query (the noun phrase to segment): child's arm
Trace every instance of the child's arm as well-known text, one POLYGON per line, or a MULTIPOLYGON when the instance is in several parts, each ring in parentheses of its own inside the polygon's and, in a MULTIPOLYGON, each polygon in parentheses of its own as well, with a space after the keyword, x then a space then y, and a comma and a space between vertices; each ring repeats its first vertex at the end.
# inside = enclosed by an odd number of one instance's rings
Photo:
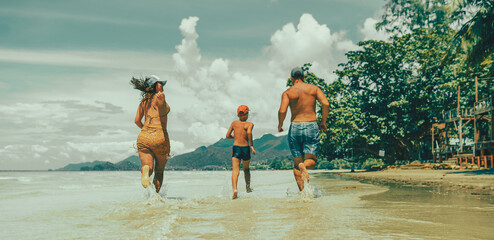
POLYGON ((226 137, 228 139, 232 139, 235 137, 232 135, 233 127, 233 123, 232 123, 229 128, 227 132, 226 137))
POLYGON ((247 133, 249 144, 251 148, 252 153, 255 154, 256 154, 256 152, 253 145, 253 139, 252 132, 254 125, 252 122, 248 127, 247 129, 247 133))

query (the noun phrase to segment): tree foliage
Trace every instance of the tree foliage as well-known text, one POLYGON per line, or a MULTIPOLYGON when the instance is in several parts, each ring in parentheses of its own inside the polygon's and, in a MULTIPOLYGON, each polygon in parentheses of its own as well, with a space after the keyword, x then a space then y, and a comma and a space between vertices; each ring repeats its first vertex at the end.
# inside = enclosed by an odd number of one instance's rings
POLYGON ((480 64, 485 65, 493 63, 492 57, 494 50, 494 0, 458 0, 453 7, 452 16, 466 17, 469 9, 477 9, 473 16, 464 24, 455 36, 455 45, 457 48, 456 53, 464 49, 467 53, 467 62, 471 67, 480 64))
POLYGON ((384 7, 384 13, 382 17, 382 21, 378 23, 376 27, 379 29, 384 29, 389 32, 403 34, 408 33, 416 29, 433 29, 437 31, 448 31, 449 27, 449 24, 453 23, 456 19, 449 13, 449 4, 452 0, 388 0, 384 7))
POLYGON ((410 159, 410 152, 414 151, 428 133, 432 124, 432 117, 438 114, 454 100, 454 85, 448 84, 455 79, 454 72, 441 64, 441 57, 447 52, 448 44, 451 40, 451 33, 435 30, 415 29, 412 33, 393 37, 390 42, 369 40, 359 43, 361 50, 347 52, 348 62, 340 65, 341 70, 336 71, 341 82, 345 82, 348 89, 354 95, 352 108, 360 110, 358 130, 353 139, 360 156, 377 157, 379 150, 385 150, 386 154, 385 158, 386 162, 392 162, 396 159, 410 159))

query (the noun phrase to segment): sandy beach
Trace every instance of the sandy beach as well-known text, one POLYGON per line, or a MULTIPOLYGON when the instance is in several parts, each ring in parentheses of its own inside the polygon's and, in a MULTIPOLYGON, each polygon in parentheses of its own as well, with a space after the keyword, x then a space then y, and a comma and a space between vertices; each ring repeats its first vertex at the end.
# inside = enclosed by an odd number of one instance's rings
POLYGON ((422 187, 427 187, 442 192, 447 192, 452 191, 468 193, 474 195, 487 195, 494 196, 494 169, 478 170, 443 170, 421 169, 384 169, 386 170, 379 171, 349 172, 337 173, 337 175, 365 181, 369 181, 373 183, 386 184, 391 183, 405 186, 422 187))

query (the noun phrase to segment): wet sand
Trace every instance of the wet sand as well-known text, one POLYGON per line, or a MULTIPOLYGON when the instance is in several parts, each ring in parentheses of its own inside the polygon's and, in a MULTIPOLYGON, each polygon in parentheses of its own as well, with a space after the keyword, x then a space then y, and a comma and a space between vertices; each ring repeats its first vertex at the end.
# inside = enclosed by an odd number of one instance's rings
POLYGON ((336 173, 336 175, 374 183, 385 184, 389 183, 415 187, 428 187, 442 192, 447 191, 462 192, 473 195, 479 195, 494 196, 494 169, 480 170, 443 170, 421 169, 386 169, 381 171, 348 172, 336 173))

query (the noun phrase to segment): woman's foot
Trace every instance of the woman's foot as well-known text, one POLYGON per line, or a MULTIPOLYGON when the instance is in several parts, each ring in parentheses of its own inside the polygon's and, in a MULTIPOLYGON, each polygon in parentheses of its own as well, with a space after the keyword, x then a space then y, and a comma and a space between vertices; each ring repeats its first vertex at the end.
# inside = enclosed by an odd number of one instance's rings
POLYGON ((150 185, 149 170, 150 170, 148 165, 144 165, 141 170, 141 183, 144 188, 146 188, 150 185))

